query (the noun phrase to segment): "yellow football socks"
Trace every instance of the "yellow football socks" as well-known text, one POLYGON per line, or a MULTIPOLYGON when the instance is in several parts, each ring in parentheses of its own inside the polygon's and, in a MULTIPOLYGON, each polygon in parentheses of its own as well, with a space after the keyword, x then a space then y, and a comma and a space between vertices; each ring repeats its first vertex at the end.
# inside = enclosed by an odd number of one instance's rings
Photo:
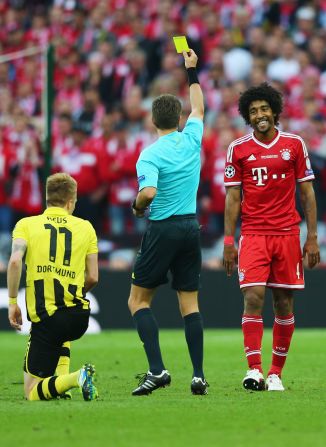
POLYGON ((44 379, 37 383, 31 391, 29 395, 29 400, 33 401, 42 400, 49 400, 57 397, 72 388, 79 387, 78 380, 80 372, 79 370, 75 372, 70 374, 65 374, 58 376, 54 376, 44 379))
POLYGON ((68 340, 68 342, 63 343, 61 350, 61 354, 58 362, 56 370, 56 374, 59 376, 65 374, 69 374, 70 360, 70 354, 71 344, 68 340))

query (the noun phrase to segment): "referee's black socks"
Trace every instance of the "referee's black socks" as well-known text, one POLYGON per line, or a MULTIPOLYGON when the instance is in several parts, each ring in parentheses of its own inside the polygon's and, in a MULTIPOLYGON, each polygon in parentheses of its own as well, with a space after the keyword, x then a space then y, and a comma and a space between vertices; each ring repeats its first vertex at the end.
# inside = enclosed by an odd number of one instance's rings
POLYGON ((153 314, 150 308, 145 308, 137 310, 133 316, 134 321, 140 338, 143 343, 146 354, 148 360, 150 372, 155 375, 159 375, 165 368, 162 358, 161 353, 159 342, 159 335, 158 326, 153 314))
POLYGON ((204 378, 203 367, 203 324, 201 315, 198 311, 193 313, 189 314, 184 317, 185 331, 185 336, 188 346, 188 348, 192 363, 193 367, 193 376, 196 377, 204 378))

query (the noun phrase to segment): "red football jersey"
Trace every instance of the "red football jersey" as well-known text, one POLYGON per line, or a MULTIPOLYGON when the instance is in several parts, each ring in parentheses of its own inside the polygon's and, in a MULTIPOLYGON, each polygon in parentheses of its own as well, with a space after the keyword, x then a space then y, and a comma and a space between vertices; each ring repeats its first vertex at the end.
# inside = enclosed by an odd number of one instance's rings
POLYGON ((301 220, 295 205, 295 196, 296 182, 301 182, 313 180, 314 176, 308 156, 308 151, 302 138, 293 134, 278 131, 277 135, 268 145, 257 140, 253 133, 233 141, 229 146, 226 159, 224 182, 226 187, 231 186, 241 185, 242 191, 241 215, 242 221, 242 234, 274 234, 295 233, 299 232, 298 224, 301 220))

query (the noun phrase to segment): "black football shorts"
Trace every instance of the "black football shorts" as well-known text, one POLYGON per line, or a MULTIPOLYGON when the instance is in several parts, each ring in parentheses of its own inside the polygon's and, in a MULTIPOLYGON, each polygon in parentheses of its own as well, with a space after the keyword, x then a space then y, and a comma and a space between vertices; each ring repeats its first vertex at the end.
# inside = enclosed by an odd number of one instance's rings
POLYGON ((78 339, 85 333, 88 327, 89 315, 89 310, 73 307, 70 308, 60 309, 51 316, 37 323, 32 323, 29 340, 24 361, 24 371, 34 376, 41 378, 51 377, 55 374, 56 367, 61 354, 61 349, 64 342, 71 341, 78 339))
POLYGON ((172 216, 166 219, 158 221, 150 221, 142 240, 140 249, 137 254, 132 275, 132 284, 146 288, 154 288, 160 285, 168 282, 167 272, 170 271, 172 276, 172 288, 178 291, 195 291, 199 289, 201 265, 200 228, 195 215, 181 215, 177 216, 172 216))

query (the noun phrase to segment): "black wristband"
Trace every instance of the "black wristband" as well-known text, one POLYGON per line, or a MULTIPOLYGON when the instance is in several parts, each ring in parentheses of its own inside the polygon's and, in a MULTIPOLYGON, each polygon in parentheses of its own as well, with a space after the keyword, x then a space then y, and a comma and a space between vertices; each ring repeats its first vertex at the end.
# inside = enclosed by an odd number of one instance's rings
POLYGON ((136 210, 134 211, 142 212, 147 210, 148 209, 147 207, 143 208, 137 208, 136 205, 136 199, 134 199, 134 202, 133 200, 131 207, 132 205, 132 209, 136 210))
POLYGON ((195 83, 197 83, 199 84, 198 76, 197 75, 196 68, 194 67, 190 67, 192 68, 187 68, 187 72, 189 85, 190 86, 195 83))

